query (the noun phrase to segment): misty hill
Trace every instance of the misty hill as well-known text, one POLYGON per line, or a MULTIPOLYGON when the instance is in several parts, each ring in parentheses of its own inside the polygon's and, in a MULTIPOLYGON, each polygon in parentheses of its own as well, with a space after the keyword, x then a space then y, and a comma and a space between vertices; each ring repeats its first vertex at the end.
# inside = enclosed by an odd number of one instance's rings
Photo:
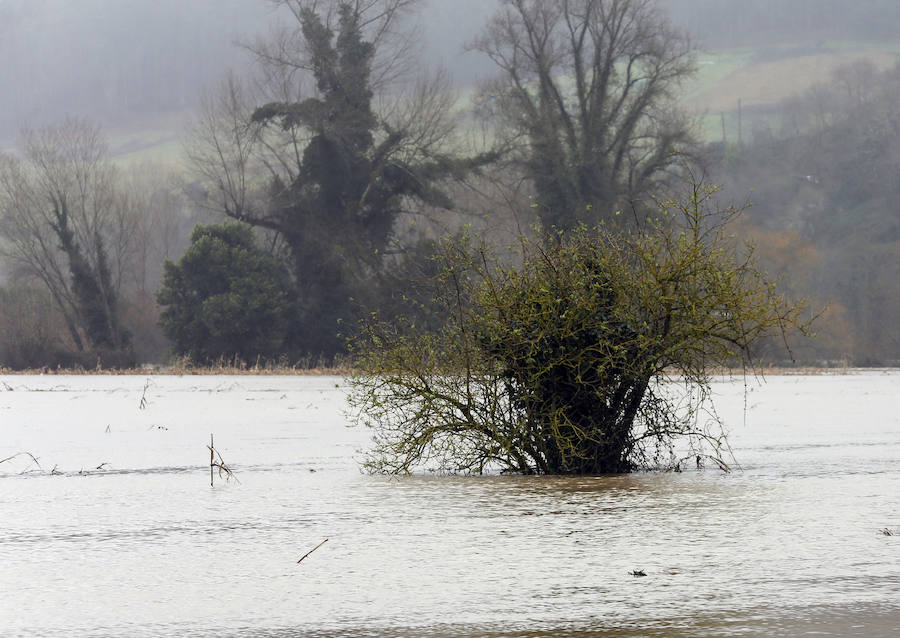
MULTIPOLYGON (((243 69, 249 57, 235 42, 252 40, 280 16, 273 3, 266 0, 81 0, 0 0, 0 113, 0 140, 12 139, 22 125, 43 125, 68 115, 87 116, 105 127, 170 128, 166 116, 178 116, 195 108, 204 89, 214 84, 228 68, 243 69)), ((792 0, 664 0, 661 4, 671 12, 672 20, 692 33, 699 44, 715 54, 703 60, 700 86, 693 91, 692 102, 718 112, 741 96, 747 104, 762 96, 771 103, 824 78, 849 55, 880 55, 878 66, 887 65, 883 44, 900 31, 900 4, 892 0, 792 0), (855 42, 856 51, 835 50, 835 42, 855 42), (767 87, 757 79, 761 77, 773 79, 767 87)), ((447 66, 459 86, 471 85, 493 73, 487 59, 462 51, 497 5, 495 0, 426 0, 418 17, 423 63, 428 67, 447 66)))
POLYGON ((124 0, 113 2, 102 0, 7 0, 0 2, 0 82, 0 136, 8 137, 24 124, 41 125, 69 115, 86 116, 105 125, 115 125, 191 108, 197 103, 198 90, 229 67, 242 64, 241 52, 231 43, 237 35, 262 26, 268 14, 263 8, 241 0, 124 0))
POLYGON ((815 43, 825 40, 847 40, 888 41, 900 35, 900 3, 892 0, 664 0, 675 22, 688 30, 701 46, 716 49, 744 46, 766 46, 789 43, 815 43))
MULTIPOLYGON (((10 140, 23 125, 40 126, 70 115, 88 117, 108 128, 124 125, 158 128, 161 117, 195 109, 204 89, 212 85, 229 69, 245 69, 250 57, 236 42, 250 42, 285 14, 266 0, 97 0, 0 0, 0 105, 0 140, 10 140)), ((421 31, 427 65, 442 63, 458 72, 460 81, 473 82, 479 71, 462 58, 462 42, 472 37, 492 8, 481 0, 433 1, 422 17, 421 31)))

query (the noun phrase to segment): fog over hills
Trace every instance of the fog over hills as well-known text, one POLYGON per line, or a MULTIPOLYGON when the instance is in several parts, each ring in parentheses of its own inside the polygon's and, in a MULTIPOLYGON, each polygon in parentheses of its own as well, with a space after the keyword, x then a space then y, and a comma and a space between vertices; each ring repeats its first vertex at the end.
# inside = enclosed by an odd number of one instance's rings
MULTIPOLYGON (((10 140, 23 125, 38 126, 69 115, 85 116, 105 126, 121 126, 159 116, 182 113, 195 107, 204 88, 212 85, 229 68, 241 69, 249 62, 248 54, 234 43, 263 35, 280 14, 273 3, 263 0, 0 0, 0 126, 0 139, 10 140)), ((779 0, 663 0, 676 23, 690 31, 701 46, 711 48, 794 42, 812 47, 826 38, 849 39, 882 39, 894 37, 900 29, 900 4, 892 0, 797 0, 789 3, 779 0)), ((419 23, 421 58, 425 67, 447 66, 458 85, 470 85, 493 73, 489 63, 477 54, 463 52, 465 43, 473 37, 499 4, 497 0, 425 0, 414 19, 419 23)))
MULTIPOLYGON (((249 56, 236 42, 248 42, 267 32, 270 24, 285 16, 266 0, 78 0, 0 0, 0 103, 0 138, 14 137, 21 126, 45 124, 69 115, 85 116, 108 127, 184 111, 196 106, 203 89, 215 83, 228 68, 241 69, 249 63, 249 56)), ((463 56, 462 43, 473 36, 492 8, 482 0, 430 0, 418 17, 425 65, 445 64, 460 82, 470 83, 480 74, 463 56)))

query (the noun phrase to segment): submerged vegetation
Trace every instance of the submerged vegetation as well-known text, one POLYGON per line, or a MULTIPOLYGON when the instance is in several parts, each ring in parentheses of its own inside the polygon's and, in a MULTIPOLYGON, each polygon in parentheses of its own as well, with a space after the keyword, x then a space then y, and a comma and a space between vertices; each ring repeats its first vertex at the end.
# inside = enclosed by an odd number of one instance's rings
POLYGON ((439 258, 442 269, 435 281, 435 298, 449 320, 441 330, 431 331, 392 322, 367 321, 354 345, 358 373, 352 378, 352 403, 360 421, 374 430, 375 446, 366 466, 374 472, 403 473, 422 468, 440 471, 481 472, 491 470, 530 474, 595 474, 627 472, 641 465, 681 464, 675 446, 685 440, 690 458, 705 454, 718 461, 723 440, 716 420, 704 421, 702 410, 709 395, 711 368, 735 363, 754 366, 754 347, 771 336, 786 337, 791 329, 808 332, 802 306, 788 301, 754 263, 751 250, 741 250, 728 234, 728 224, 740 211, 713 206, 714 188, 693 181, 684 199, 659 201, 657 214, 645 225, 627 232, 603 226, 561 234, 550 230, 521 245, 521 267, 503 266, 487 247, 466 241, 446 242, 439 258))

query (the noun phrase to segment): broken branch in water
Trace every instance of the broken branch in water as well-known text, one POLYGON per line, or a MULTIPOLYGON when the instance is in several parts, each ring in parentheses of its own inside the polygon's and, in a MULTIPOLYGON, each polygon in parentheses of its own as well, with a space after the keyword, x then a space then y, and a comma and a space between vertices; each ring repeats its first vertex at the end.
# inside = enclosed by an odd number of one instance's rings
POLYGON ((151 379, 147 377, 142 393, 139 404, 139 410, 145 410, 148 404, 147 398, 146 397, 147 391, 151 384, 151 379))
POLYGON ((329 540, 327 538, 324 540, 311 550, 302 556, 297 562, 298 564, 304 560, 304 559, 323 545, 329 540))
POLYGON ((42 469, 39 462, 34 455, 29 452, 25 451, 26 452, 20 452, 1 460, 0 459, 0 463, 5 463, 3 462, 9 461, 16 458, 20 456, 28 456, 39 469, 42 469))
POLYGON ((220 453, 214 446, 213 436, 211 433, 210 444, 206 446, 210 452, 210 485, 213 486, 214 476, 214 470, 217 468, 220 478, 224 476, 226 481, 233 478, 239 485, 240 482, 229 467, 225 463, 220 453))

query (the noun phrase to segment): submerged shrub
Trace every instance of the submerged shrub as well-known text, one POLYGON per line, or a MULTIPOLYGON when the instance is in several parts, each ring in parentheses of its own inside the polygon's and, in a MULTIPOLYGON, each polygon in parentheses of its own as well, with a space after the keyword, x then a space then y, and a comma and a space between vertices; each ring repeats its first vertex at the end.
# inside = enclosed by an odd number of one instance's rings
POLYGON ((629 472, 639 466, 680 463, 674 452, 677 441, 686 439, 692 456, 700 451, 718 459, 723 437, 715 419, 704 423, 698 412, 708 396, 711 370, 736 363, 753 364, 753 345, 792 326, 807 330, 800 316, 802 307, 788 301, 754 265, 751 252, 735 245, 725 228, 738 211, 708 208, 715 189, 694 183, 685 200, 659 201, 656 221, 633 233, 581 228, 564 235, 546 231, 532 241, 522 241, 522 264, 514 268, 497 263, 488 249, 468 241, 445 243, 434 292, 448 319, 443 329, 427 331, 396 323, 367 321, 353 347, 358 360, 351 401, 360 421, 373 429, 375 444, 366 465, 371 471, 395 473, 424 468, 440 471, 593 474, 629 472), (676 378, 687 393, 673 392, 676 378))

